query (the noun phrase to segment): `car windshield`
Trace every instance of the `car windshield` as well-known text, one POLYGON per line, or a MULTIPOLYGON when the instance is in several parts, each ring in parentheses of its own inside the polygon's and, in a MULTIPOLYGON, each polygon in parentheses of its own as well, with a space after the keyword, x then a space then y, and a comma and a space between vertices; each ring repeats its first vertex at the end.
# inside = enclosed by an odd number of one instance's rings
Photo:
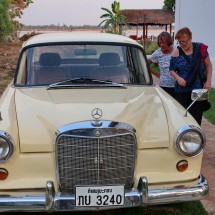
MULTIPOLYGON (((106 80, 111 83, 126 84, 137 84, 146 85, 151 84, 151 76, 148 70, 145 56, 142 49, 137 46, 133 46, 122 44, 113 45, 107 44, 52 44, 50 45, 41 45, 27 48, 26 50, 22 52, 22 56, 19 63, 19 67, 17 75, 16 74, 15 84, 20 86, 49 86, 61 82, 69 80, 97 80, 98 83, 103 84, 106 80)), ((85 82, 73 81, 72 84, 85 84, 85 82)))

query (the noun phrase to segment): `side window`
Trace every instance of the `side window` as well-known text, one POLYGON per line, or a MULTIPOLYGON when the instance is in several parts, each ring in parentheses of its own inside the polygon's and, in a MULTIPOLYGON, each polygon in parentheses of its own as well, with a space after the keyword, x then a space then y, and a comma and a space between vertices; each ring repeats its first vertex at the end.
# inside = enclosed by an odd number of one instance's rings
POLYGON ((27 76, 27 56, 26 52, 24 52, 21 59, 19 67, 19 69, 16 80, 16 84, 20 85, 24 85, 26 84, 27 76))
POLYGON ((129 71, 130 75, 131 83, 138 83, 137 77, 135 73, 136 73, 135 71, 135 67, 132 56, 131 50, 130 46, 128 49, 127 47, 126 55, 127 63, 127 67, 129 71))
POLYGON ((143 53, 140 49, 134 48, 132 48, 132 55, 133 55, 135 60, 134 60, 136 71, 136 73, 140 82, 145 84, 149 84, 150 83, 150 79, 149 72, 147 67, 147 63, 145 58, 144 57, 143 53))
POLYGON ((132 79, 132 83, 137 84, 150 84, 151 82, 151 81, 149 73, 147 66, 147 63, 143 53, 141 50, 135 47, 129 47, 127 50, 126 56, 127 58, 127 66, 131 75, 132 79))
POLYGON ((22 86, 32 84, 32 77, 34 73, 34 71, 38 65, 38 61, 39 60, 35 61, 32 56, 33 56, 33 48, 28 48, 30 49, 25 50, 22 55, 20 62, 19 69, 17 74, 16 83, 17 85, 21 85, 22 86))

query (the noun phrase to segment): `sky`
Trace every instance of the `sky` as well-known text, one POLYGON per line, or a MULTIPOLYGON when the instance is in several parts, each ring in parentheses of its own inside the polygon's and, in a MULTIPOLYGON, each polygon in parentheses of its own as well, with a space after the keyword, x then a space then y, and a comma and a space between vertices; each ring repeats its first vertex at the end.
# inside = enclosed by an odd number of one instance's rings
MULTIPOLYGON (((115 0, 33 0, 34 3, 30 4, 29 7, 24 10, 22 18, 18 20, 25 25, 52 25, 50 24, 59 25, 70 25, 74 26, 91 25, 98 25, 103 19, 100 18, 101 15, 105 13, 105 11, 101 9, 102 7, 107 8, 111 10, 111 5, 115 0)), ((164 0, 118 0, 120 3, 120 9, 162 9, 163 4, 164 0)))

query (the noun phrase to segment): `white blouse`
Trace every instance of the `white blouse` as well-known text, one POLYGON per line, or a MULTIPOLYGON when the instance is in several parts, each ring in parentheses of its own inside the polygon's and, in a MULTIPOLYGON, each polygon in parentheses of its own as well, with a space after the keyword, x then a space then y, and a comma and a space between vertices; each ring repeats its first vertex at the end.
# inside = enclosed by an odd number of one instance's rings
POLYGON ((163 87, 174 87, 175 85, 175 79, 171 75, 169 71, 170 62, 172 55, 173 51, 178 47, 174 46, 173 45, 173 49, 172 53, 168 54, 164 54, 161 50, 161 48, 157 49, 149 58, 153 63, 157 63, 160 69, 160 81, 159 85, 163 87))

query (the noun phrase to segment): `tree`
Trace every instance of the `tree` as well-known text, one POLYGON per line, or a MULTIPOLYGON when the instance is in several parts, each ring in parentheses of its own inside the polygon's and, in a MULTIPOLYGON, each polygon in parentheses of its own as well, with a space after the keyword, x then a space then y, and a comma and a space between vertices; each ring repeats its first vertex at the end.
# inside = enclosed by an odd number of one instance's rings
POLYGON ((13 30, 12 22, 11 22, 8 12, 9 8, 9 4, 8 0, 1 0, 0 3, 0 40, 2 40, 3 36, 4 36, 12 32, 13 30))
POLYGON ((33 1, 31 0, 0 0, 0 39, 4 38, 2 37, 13 33, 14 33, 15 36, 18 29, 19 29, 21 25, 15 18, 18 17, 20 18, 23 14, 23 10, 29 6, 29 4, 33 3, 33 1))
POLYGON ((113 33, 120 34, 122 33, 121 27, 119 26, 125 25, 123 26, 128 26, 127 22, 126 21, 126 16, 122 15, 120 11, 120 2, 114 1, 111 5, 112 11, 109 10, 109 9, 101 7, 103 8, 100 8, 108 13, 103 14, 100 18, 106 18, 98 25, 101 26, 101 24, 105 23, 104 26, 104 28, 108 28, 110 26, 113 33))
POLYGON ((175 11, 175 0, 164 0, 164 4, 163 9, 171 9, 174 13, 175 11))
POLYGON ((33 1, 31 0, 7 0, 10 2, 10 6, 8 12, 10 17, 12 21, 13 27, 13 36, 16 37, 17 37, 17 32, 23 25, 17 20, 14 18, 18 17, 20 18, 23 14, 23 10, 28 7, 32 2, 33 4, 33 1))
POLYGON ((30 3, 34 3, 33 2, 32 0, 9 0, 10 3, 9 14, 12 20, 14 20, 14 18, 18 17, 20 18, 23 14, 23 10, 28 7, 30 3))
POLYGON ((33 3, 33 1, 31 0, 9 0, 10 4, 9 11, 8 10, 9 14, 9 15, 12 21, 15 33, 17 30, 18 32, 18 30, 22 25, 19 21, 15 20, 16 17, 20 17, 19 18, 23 15, 23 10, 29 6, 29 4, 33 3))

